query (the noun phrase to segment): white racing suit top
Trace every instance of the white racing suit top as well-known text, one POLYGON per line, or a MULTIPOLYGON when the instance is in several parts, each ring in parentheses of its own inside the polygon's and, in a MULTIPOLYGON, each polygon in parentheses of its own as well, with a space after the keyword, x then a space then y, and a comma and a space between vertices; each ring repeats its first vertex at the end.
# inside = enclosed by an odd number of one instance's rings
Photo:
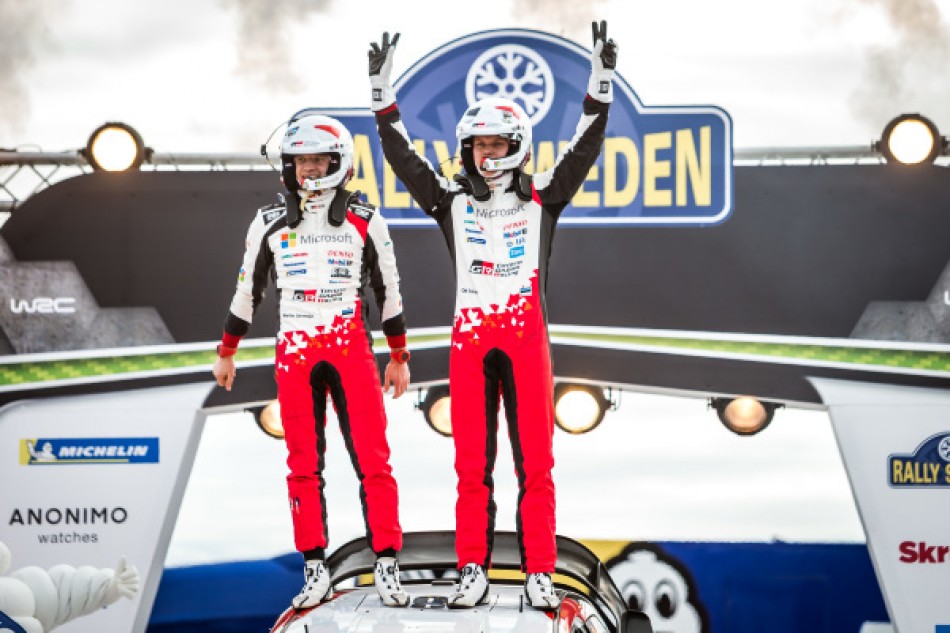
POLYGON ((420 207, 437 221, 446 239, 455 264, 457 286, 455 316, 465 327, 468 308, 478 308, 486 314, 499 312, 513 296, 531 294, 532 281, 536 279, 537 291, 543 299, 547 267, 556 223, 561 213, 583 182, 600 151, 605 133, 609 105, 588 97, 584 100, 582 116, 572 140, 560 153, 554 166, 545 172, 530 176, 531 200, 526 202, 517 197, 511 171, 496 183, 489 201, 481 202, 465 192, 459 183, 450 181, 436 171, 428 160, 417 154, 402 121, 396 104, 376 113, 377 125, 387 160, 420 207))
POLYGON ((336 190, 330 190, 312 196, 303 203, 302 218, 296 227, 288 227, 285 207, 275 205, 260 209, 248 230, 245 254, 225 327, 225 334, 239 338, 245 335, 270 277, 274 279, 279 295, 279 333, 302 332, 310 335, 333 324, 337 317, 346 319, 360 316, 366 325, 367 304, 362 301, 363 288, 373 286, 385 334, 392 344, 392 336, 403 340, 392 347, 404 347, 405 326, 394 249, 385 220, 370 206, 350 200, 342 226, 333 226, 329 220, 329 207, 336 190))

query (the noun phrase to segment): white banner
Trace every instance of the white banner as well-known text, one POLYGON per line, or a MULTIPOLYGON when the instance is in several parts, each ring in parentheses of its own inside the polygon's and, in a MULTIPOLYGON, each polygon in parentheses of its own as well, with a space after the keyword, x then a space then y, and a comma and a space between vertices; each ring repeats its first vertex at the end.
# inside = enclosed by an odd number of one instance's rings
POLYGON ((198 412, 212 386, 204 383, 113 393, 16 402, 0 409, 0 540, 8 546, 12 555, 11 572, 32 565, 46 570, 60 564, 113 569, 123 555, 139 572, 142 587, 132 600, 121 598, 110 606, 61 625, 62 633, 144 632, 163 569, 165 555, 197 447, 205 415, 198 412))
POLYGON ((869 549, 891 618, 898 633, 950 633, 950 479, 950 391, 812 378, 812 382, 829 408, 833 426, 867 537, 869 549))

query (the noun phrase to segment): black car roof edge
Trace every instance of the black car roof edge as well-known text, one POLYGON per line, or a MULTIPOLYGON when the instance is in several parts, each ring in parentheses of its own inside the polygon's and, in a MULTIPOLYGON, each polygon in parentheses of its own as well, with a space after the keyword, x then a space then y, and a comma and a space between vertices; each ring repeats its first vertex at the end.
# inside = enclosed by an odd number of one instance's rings
MULTIPOLYGON (((582 543, 559 534, 556 538, 557 554, 555 572, 579 582, 592 592, 593 597, 603 602, 618 623, 626 606, 621 594, 598 557, 582 543)), ((421 570, 443 570, 456 569, 458 563, 455 548, 455 533, 451 531, 404 532, 402 549, 398 555, 400 569, 404 571, 421 570)), ((376 556, 364 536, 347 542, 332 553, 326 561, 334 584, 374 571, 376 556)), ((492 569, 509 570, 521 570, 521 556, 517 533, 508 531, 497 531, 494 536, 492 552, 492 569)))

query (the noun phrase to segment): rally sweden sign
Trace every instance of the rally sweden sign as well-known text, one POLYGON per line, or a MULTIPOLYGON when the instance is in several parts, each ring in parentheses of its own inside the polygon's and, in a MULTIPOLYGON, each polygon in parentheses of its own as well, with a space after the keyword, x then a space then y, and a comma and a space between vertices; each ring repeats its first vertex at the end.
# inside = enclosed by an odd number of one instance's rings
MULTIPOLYGON (((394 85, 403 120, 416 147, 450 179, 461 169, 456 155, 455 126, 470 103, 487 96, 502 96, 518 102, 527 112, 533 125, 533 149, 527 171, 537 173, 553 167, 559 148, 571 139, 580 116, 590 73, 590 52, 563 38, 540 32, 520 29, 483 32, 458 39, 435 50, 412 66, 394 85)), ((562 224, 595 225, 710 225, 725 221, 732 209, 732 136, 730 116, 720 108, 705 106, 677 107, 644 107, 624 79, 617 74, 603 151, 561 219, 562 224)), ((391 225, 431 224, 385 162, 372 117, 366 110, 317 110, 340 119, 353 133, 355 146, 354 177, 348 188, 362 190, 370 203, 380 206, 391 225)))
POLYGON ((950 433, 943 432, 930 437, 918 446, 914 452, 909 454, 894 454, 888 457, 889 484, 893 487, 922 487, 943 488, 950 487, 950 433))

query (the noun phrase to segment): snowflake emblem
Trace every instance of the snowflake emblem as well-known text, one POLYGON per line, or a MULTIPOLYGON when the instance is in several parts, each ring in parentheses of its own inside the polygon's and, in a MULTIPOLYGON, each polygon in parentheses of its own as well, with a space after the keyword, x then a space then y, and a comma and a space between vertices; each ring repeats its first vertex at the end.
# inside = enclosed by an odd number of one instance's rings
POLYGON ((554 93, 554 80, 550 67, 538 53, 524 46, 508 44, 496 46, 482 53, 470 67, 466 80, 466 97, 469 104, 484 98, 493 97, 503 97, 519 103, 528 115, 532 124, 537 125, 545 116, 553 103, 554 93))
POLYGON ((945 461, 950 461, 950 436, 946 436, 939 442, 938 447, 938 453, 941 458, 945 461))

